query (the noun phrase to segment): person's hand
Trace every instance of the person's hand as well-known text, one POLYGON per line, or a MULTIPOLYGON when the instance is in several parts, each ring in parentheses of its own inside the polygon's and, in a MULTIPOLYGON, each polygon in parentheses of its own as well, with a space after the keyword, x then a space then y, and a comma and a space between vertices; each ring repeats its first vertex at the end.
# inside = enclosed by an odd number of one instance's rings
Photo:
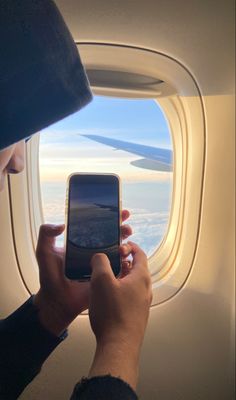
MULTIPOLYGON (((61 334, 76 317, 80 313, 88 308, 89 300, 89 282, 81 282, 70 280, 64 275, 64 249, 55 247, 56 237, 64 231, 64 225, 42 225, 40 228, 36 253, 39 268, 40 288, 34 299, 34 303, 39 311, 39 318, 43 326, 52 333, 56 335, 61 334)), ((129 225, 122 225, 121 229, 121 233, 123 240, 133 233, 129 225)), ((123 209, 122 214, 122 221, 124 221, 130 216, 129 211, 123 209)), ((124 258, 128 253, 126 246, 121 246, 121 254, 124 258)), ((79 268, 79 259, 78 266, 79 268)))
POLYGON ((90 376, 110 374, 115 376, 119 376, 125 380, 135 388, 137 380, 138 362, 139 354, 144 335, 149 313, 152 296, 151 287, 151 281, 147 266, 147 258, 144 252, 134 243, 128 242, 127 246, 131 248, 126 252, 131 252, 133 257, 133 261, 129 269, 126 265, 120 279, 115 278, 108 259, 105 254, 97 254, 92 257, 92 272, 89 311, 90 322, 97 341, 97 348, 93 364, 90 372, 90 376))

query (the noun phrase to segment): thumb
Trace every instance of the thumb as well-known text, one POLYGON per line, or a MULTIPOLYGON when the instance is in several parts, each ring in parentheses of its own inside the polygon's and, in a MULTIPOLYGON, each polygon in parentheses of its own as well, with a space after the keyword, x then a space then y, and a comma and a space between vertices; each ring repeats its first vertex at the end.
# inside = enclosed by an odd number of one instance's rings
POLYGON ((54 247, 56 238, 58 236, 63 232, 65 228, 65 224, 59 225, 45 224, 40 226, 39 234, 38 239, 37 249, 41 248, 48 249, 54 247))
POLYGON ((105 254, 101 253, 97 253, 93 255, 91 262, 92 274, 91 279, 91 283, 95 282, 98 278, 100 281, 100 279, 104 280, 106 279, 111 280, 115 279, 108 257, 105 254))

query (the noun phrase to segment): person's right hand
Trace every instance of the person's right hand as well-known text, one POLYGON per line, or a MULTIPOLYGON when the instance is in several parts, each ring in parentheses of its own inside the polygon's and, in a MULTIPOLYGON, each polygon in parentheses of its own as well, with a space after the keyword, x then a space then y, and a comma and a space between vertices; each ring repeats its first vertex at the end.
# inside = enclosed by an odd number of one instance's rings
MULTIPOLYGON (((60 248, 56 247, 56 237, 62 233, 64 229, 64 225, 55 225, 43 224, 40 228, 36 253, 39 268, 40 288, 34 297, 34 303, 38 310, 39 319, 42 325, 49 331, 55 335, 60 335, 79 314, 88 308, 89 300, 89 292, 90 282, 82 282, 68 279, 65 275, 64 270, 64 262, 65 252, 64 248, 60 248)), ((125 224, 121 226, 121 233, 122 239, 126 239, 133 232, 129 225, 125 224)), ((128 219, 130 214, 128 210, 122 210, 121 217, 123 222, 128 219)), ((121 246, 120 249, 122 259, 128 255, 124 250, 125 246, 121 246)), ((78 261, 78 269, 79 267, 79 259, 78 261)))
POLYGON ((128 245, 127 253, 131 252, 133 259, 130 269, 126 269, 120 278, 116 279, 111 268, 108 258, 105 254, 98 254, 94 255, 91 263, 92 267, 92 273, 90 295, 89 316, 92 329, 96 337, 97 343, 97 348, 93 365, 90 371, 90 376, 109 374, 116 376, 120 376, 134 387, 136 386, 139 354, 144 335, 149 313, 150 306, 152 298, 151 285, 151 281, 147 266, 147 258, 144 252, 134 243, 128 241, 128 245))

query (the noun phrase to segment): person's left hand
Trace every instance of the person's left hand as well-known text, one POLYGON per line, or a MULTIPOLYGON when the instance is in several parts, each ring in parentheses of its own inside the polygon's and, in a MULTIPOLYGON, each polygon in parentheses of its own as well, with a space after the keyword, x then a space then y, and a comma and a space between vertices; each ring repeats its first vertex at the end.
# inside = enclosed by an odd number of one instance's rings
MULTIPOLYGON (((64 249, 55 246, 56 237, 64 231, 65 225, 51 225, 45 224, 40 227, 36 255, 39 267, 40 287, 39 291, 34 297, 34 303, 39 311, 39 318, 42 324, 47 330, 56 335, 60 335, 76 317, 80 313, 88 308, 89 300, 89 290, 90 282, 81 282, 73 280, 69 280, 64 273, 64 249)), ((132 233, 130 225, 122 225, 121 230, 122 239, 129 237, 132 233)), ((130 214, 128 210, 122 210, 122 222, 129 218, 130 214)), ((126 257, 126 245, 120 247, 121 256, 126 257)))

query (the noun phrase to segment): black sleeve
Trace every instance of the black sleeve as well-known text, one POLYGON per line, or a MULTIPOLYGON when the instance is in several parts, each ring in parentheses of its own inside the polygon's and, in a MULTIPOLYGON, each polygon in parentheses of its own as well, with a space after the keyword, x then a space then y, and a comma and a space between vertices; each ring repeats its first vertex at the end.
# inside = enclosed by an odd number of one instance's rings
POLYGON ((112 400, 138 400, 137 395, 129 385, 121 379, 108 375, 104 376, 99 376, 88 379, 84 377, 75 387, 73 393, 70 400, 112 400))
POLYGON ((7 318, 0 321, 0 399, 9 400, 16 399, 24 389, 40 371, 43 363, 60 342, 68 335, 66 333, 60 337, 55 336, 42 327, 38 318, 38 311, 34 305, 31 296, 23 305, 7 318))

